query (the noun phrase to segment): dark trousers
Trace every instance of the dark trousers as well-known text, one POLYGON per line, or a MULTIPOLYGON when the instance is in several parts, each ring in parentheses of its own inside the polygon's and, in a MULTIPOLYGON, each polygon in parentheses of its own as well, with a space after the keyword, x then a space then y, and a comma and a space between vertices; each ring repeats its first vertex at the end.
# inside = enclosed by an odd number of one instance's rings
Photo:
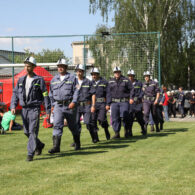
POLYGON ((172 114, 175 118, 176 114, 176 104, 175 103, 173 104, 169 103, 168 108, 169 113, 170 117, 172 114))
POLYGON ((80 134, 81 132, 81 124, 80 120, 81 116, 83 116, 84 124, 86 124, 87 129, 90 131, 94 131, 94 127, 92 121, 91 105, 85 105, 83 106, 78 106, 77 119, 76 119, 79 131, 80 134))
POLYGON ((143 118, 142 105, 143 104, 137 104, 139 105, 133 104, 132 104, 128 107, 130 107, 129 116, 129 120, 130 118, 129 123, 130 123, 129 126, 131 131, 132 129, 133 123, 135 118, 136 118, 138 123, 139 123, 142 128, 143 128, 143 127, 145 123, 143 118))
POLYGON ((68 106, 64 106, 59 104, 56 104, 54 107, 54 120, 53 124, 54 124, 53 132, 53 136, 62 136, 63 132, 64 123, 64 119, 66 118, 68 126, 73 136, 74 135, 78 135, 79 133, 78 128, 78 124, 76 123, 77 111, 77 107, 76 107, 73 109, 68 109, 68 106))
POLYGON ((152 117, 154 121, 155 124, 158 125, 158 120, 156 112, 156 106, 155 106, 153 101, 144 101, 143 103, 144 119, 146 125, 148 125, 149 121, 149 115, 151 110, 152 117))
POLYGON ((22 111, 22 117, 24 129, 24 133, 28 138, 28 142, 27 146, 28 154, 29 155, 33 156, 36 148, 38 144, 39 145, 43 143, 38 139, 39 126, 39 122, 40 108, 36 107, 37 108, 23 108, 22 111))
POLYGON ((179 104, 178 106, 180 114, 183 115, 184 115, 184 105, 183 104, 179 104))
POLYGON ((193 114, 195 115, 195 104, 190 104, 190 115, 194 115, 193 114))
POLYGON ((164 106, 158 105, 154 106, 156 107, 156 115, 158 123, 162 123, 160 124, 164 123, 163 114, 162 115, 163 107, 164 106))
POLYGON ((108 128, 109 125, 108 124, 106 113, 105 103, 96 103, 96 107, 95 107, 96 109, 94 113, 92 113, 92 123, 95 128, 96 132, 98 130, 97 123, 98 120, 99 122, 99 123, 102 127, 103 128, 108 128))
POLYGON ((113 129, 115 132, 119 132, 121 128, 121 122, 122 120, 125 128, 126 129, 128 129, 129 112, 129 102, 119 102, 115 103, 112 103, 111 105, 111 109, 112 125, 113 129))

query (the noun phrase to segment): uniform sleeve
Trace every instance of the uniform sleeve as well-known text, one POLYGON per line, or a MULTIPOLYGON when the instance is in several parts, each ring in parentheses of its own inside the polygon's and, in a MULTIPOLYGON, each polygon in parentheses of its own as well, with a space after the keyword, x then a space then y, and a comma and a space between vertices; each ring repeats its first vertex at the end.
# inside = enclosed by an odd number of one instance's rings
POLYGON ((43 78, 41 78, 41 82, 40 86, 44 100, 44 103, 47 114, 49 114, 51 110, 51 104, 48 93, 45 82, 43 78))
POLYGON ((155 91, 156 93, 160 93, 160 89, 158 83, 156 83, 155 87, 155 91))
POLYGON ((132 99, 135 95, 134 88, 131 81, 129 80, 128 79, 127 86, 128 84, 128 89, 130 92, 130 99, 132 99))
POLYGON ((51 105, 52 106, 54 106, 53 91, 52 86, 51 82, 52 84, 52 80, 50 83, 49 92, 49 97, 51 105))
POLYGON ((139 83, 140 89, 140 93, 138 98, 141 99, 143 98, 144 94, 143 88, 143 84, 141 82, 139 83))
POLYGON ((73 83, 73 88, 74 92, 73 93, 73 98, 72 102, 75 103, 78 101, 79 91, 79 89, 77 89, 77 81, 75 76, 73 83))
POLYGON ((10 109, 15 109, 17 106, 19 99, 19 92, 18 94, 19 90, 19 82, 18 80, 16 87, 14 88, 11 100, 10 109))
POLYGON ((112 102, 111 99, 110 87, 109 83, 108 83, 106 91, 106 104, 110 106, 111 102, 112 102))
POLYGON ((94 87, 92 82, 90 81, 89 83, 90 89, 89 93, 92 95, 96 94, 96 90, 95 87, 94 87))

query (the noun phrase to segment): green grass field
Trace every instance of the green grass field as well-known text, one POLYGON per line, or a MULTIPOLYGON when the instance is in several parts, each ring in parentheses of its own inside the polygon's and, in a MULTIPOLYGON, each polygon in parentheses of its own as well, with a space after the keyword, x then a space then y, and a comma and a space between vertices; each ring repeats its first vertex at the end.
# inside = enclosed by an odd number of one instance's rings
MULTIPOLYGON (((52 129, 48 129, 40 128, 39 137, 46 145, 41 156, 36 156, 32 162, 26 162, 26 148, 27 138, 23 135, 23 131, 14 131, 5 135, 0 135, 0 194, 5 195, 9 194, 14 195, 33 194, 83 194, 81 195, 90 194, 109 194, 113 195, 118 194, 124 195, 125 194, 160 194, 164 195, 171 194, 195 194, 195 123, 191 122, 182 123, 170 122, 165 124, 164 129, 161 133, 149 133, 147 137, 140 136, 140 128, 136 123, 133 128, 134 137, 130 139, 125 139, 105 141, 103 129, 100 129, 99 135, 101 142, 94 144, 91 141, 89 134, 84 125, 81 138, 82 150, 76 152, 69 146, 72 142, 72 137, 70 131, 65 127, 61 145, 61 153, 54 155, 50 155, 46 152, 52 147, 52 129)), ((113 131, 110 127, 110 131, 113 136, 113 131)), ((123 128, 121 134, 123 138, 123 128)), ((16 120, 21 123, 20 119, 16 120)))

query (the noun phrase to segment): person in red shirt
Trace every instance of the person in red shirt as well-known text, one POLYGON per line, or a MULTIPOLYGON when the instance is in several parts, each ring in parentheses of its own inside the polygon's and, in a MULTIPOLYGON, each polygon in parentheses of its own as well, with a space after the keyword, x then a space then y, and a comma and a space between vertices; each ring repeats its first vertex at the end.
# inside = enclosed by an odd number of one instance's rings
POLYGON ((163 87, 164 94, 162 95, 164 96, 163 109, 164 113, 165 121, 169 121, 168 108, 169 101, 168 103, 169 98, 167 94, 167 88, 165 87, 163 87))

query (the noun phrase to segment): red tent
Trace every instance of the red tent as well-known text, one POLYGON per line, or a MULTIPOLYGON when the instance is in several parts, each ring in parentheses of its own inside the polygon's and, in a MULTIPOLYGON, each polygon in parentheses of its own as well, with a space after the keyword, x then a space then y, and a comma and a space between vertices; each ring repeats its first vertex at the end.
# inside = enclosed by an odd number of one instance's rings
MULTIPOLYGON (((8 79, 0 79, 0 82, 3 83, 3 101, 6 105, 7 107, 7 109, 10 105, 12 94, 12 78, 8 79)), ((53 75, 51 75, 48 71, 43 68, 39 66, 38 66, 34 69, 34 73, 38 75, 43 77, 45 81, 48 91, 49 89, 50 82, 53 77, 53 75)), ((14 76, 14 84, 16 85, 17 82, 19 78, 25 75, 26 75, 26 71, 24 70, 21 71, 21 72, 14 76)))

